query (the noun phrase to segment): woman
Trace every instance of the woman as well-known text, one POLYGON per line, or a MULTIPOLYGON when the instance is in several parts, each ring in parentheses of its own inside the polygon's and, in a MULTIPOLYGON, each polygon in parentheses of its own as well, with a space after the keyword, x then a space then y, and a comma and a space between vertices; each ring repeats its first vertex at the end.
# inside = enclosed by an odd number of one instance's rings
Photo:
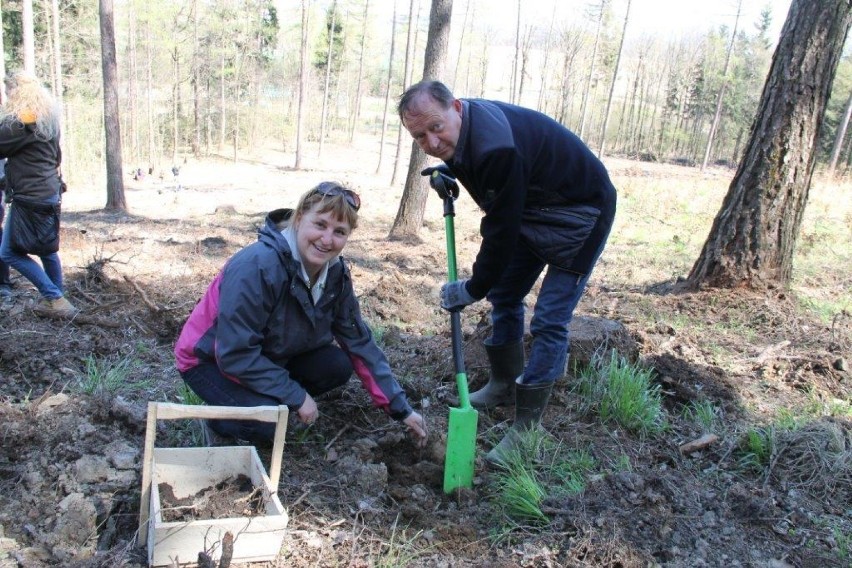
POLYGON ((0 158, 6 158, 6 201, 13 203, 7 214, 6 226, 0 244, 0 259, 19 272, 36 287, 42 297, 34 310, 42 315, 71 317, 79 311, 64 296, 61 261, 57 252, 40 256, 41 266, 28 255, 14 250, 10 245, 12 221, 18 212, 15 203, 20 202, 37 205, 56 205, 60 203, 61 185, 58 170, 61 160, 60 141, 60 114, 58 105, 48 91, 42 87, 36 77, 26 72, 18 72, 6 78, 7 101, 0 109, 0 158))
MULTIPOLYGON (((346 383, 354 370, 377 406, 409 427, 421 447, 428 440, 423 416, 412 410, 385 357, 361 317, 350 274, 340 254, 356 225, 360 200, 356 193, 336 183, 324 182, 302 195, 295 211, 286 208, 270 212, 256 242, 236 253, 226 264, 188 318, 175 347, 178 368, 186 384, 208 404, 230 406, 287 405, 303 424, 312 424, 320 416, 314 397, 346 383)), ((214 420, 206 425, 218 434, 257 443, 273 439, 273 424, 250 421, 214 420)))

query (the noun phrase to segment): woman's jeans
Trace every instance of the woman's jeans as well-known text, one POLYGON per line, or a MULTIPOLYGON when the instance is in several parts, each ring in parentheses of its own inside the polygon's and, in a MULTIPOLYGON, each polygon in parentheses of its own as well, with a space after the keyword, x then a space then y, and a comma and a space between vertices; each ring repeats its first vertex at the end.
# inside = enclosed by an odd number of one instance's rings
POLYGON ((30 255, 18 253, 10 248, 10 228, 13 218, 17 214, 17 210, 13 203, 9 209, 5 229, 2 233, 2 242, 0 242, 0 260, 16 270, 37 288, 42 297, 49 299, 56 299, 63 296, 63 283, 62 268, 58 252, 39 257, 41 261, 41 266, 30 255))
MULTIPOLYGON (((530 324, 530 330, 533 340, 530 353, 523 376, 523 384, 551 384, 564 374, 569 350, 569 326, 575 309, 585 289, 589 274, 581 275, 549 266, 542 283, 534 309, 534 314, 530 324)), ((546 265, 521 243, 497 285, 488 293, 487 298, 492 305, 492 334, 487 343, 496 347, 523 340, 525 311, 524 300, 546 265)))
MULTIPOLYGON (((11 286, 10 269, 7 263, 3 262, 0 258, 0 285, 11 286)), ((2 234, 3 236, 2 226, 5 215, 4 192, 0 190, 0 243, 2 243, 2 234)))
MULTIPOLYGON (((335 345, 326 345, 315 350, 301 354, 290 359, 284 366, 289 373, 291 379, 297 382, 313 397, 329 391, 348 382, 353 372, 353 367, 347 355, 335 345)), ((186 383, 205 403, 214 406, 233 406, 244 407, 272 405, 277 406, 284 402, 276 398, 256 392, 229 379, 223 375, 215 363, 203 363, 180 374, 186 383)), ((267 443, 274 438, 275 424, 257 421, 211 420, 208 424, 219 434, 256 443, 267 443)), ((294 412, 298 409, 290 407, 290 411, 294 412)))

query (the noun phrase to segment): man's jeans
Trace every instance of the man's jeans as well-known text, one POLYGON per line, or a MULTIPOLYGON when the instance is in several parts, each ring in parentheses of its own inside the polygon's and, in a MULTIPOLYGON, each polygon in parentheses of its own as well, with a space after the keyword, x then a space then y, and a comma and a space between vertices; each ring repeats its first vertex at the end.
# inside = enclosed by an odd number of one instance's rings
MULTIPOLYGON (((300 384, 312 396, 320 395, 346 383, 352 375, 353 367, 348 357, 341 349, 334 345, 327 345, 292 358, 283 366, 289 373, 291 378, 300 384)), ((283 402, 274 397, 256 392, 229 379, 222 374, 215 363, 203 363, 186 371, 181 374, 186 384, 206 403, 213 406, 233 406, 244 407, 272 405, 277 406, 283 402)), ((212 420, 208 423, 219 434, 257 443, 267 443, 274 437, 275 425, 258 421, 212 420)), ((298 409, 290 407, 291 413, 298 409)))
POLYGON ((63 280, 61 263, 58 253, 53 253, 40 257, 42 267, 28 255, 18 253, 11 249, 9 239, 11 235, 9 228, 17 212, 14 203, 8 211, 8 218, 6 224, 6 230, 2 231, 2 242, 0 242, 0 260, 16 270, 37 288, 42 297, 49 299, 56 299, 63 296, 63 280))
MULTIPOLYGON (((533 340, 523 379, 524 384, 551 384, 564 374, 569 348, 569 326, 575 309, 584 291, 589 275, 580 275, 549 266, 539 292, 530 326, 530 330, 533 340)), ((487 298, 492 305, 492 334, 486 343, 497 346, 521 341, 524 334, 524 299, 545 267, 545 263, 537 257, 523 244, 519 244, 517 251, 497 285, 488 293, 487 298)))

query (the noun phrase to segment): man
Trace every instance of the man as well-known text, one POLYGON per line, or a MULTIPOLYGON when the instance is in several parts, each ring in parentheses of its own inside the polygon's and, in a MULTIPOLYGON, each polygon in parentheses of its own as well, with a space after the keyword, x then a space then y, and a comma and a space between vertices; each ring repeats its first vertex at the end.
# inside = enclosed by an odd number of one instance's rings
POLYGON ((569 348, 568 327, 590 274, 605 245, 616 210, 616 192, 603 165, 576 135, 551 118, 535 111, 497 101, 457 98, 439 81, 423 81, 408 88, 399 99, 398 112, 404 126, 427 155, 440 158, 485 213, 480 226, 482 241, 469 279, 444 284, 441 291, 441 306, 453 312, 486 297, 492 306, 492 335, 484 342, 492 372, 486 386, 470 395, 471 404, 479 409, 515 403, 515 421, 506 436, 485 458, 498 465, 517 444, 521 430, 538 427, 554 383, 565 371, 569 348), (528 362, 524 366, 524 300, 547 265, 547 270, 536 302, 530 328, 533 339, 528 362))

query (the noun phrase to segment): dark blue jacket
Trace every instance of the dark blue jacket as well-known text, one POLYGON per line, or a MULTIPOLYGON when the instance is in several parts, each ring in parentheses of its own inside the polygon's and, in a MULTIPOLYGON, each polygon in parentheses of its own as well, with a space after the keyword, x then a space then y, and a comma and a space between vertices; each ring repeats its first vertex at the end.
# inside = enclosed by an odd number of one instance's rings
POLYGON ((467 289, 474 298, 482 298, 496 284, 519 243, 527 246, 545 262, 558 268, 585 275, 591 271, 597 254, 607 239, 616 210, 616 191, 603 164, 577 136, 556 121, 539 112, 506 103, 476 99, 464 99, 460 136, 452 162, 447 165, 484 213, 480 229, 483 238, 467 289))
POLYGON ((256 242, 237 252, 226 264, 192 312, 182 330, 175 348, 178 369, 183 373, 202 362, 215 362, 224 375, 247 388, 274 398, 296 411, 304 402, 307 391, 291 377, 284 366, 291 357, 336 342, 347 353, 357 374, 376 405, 398 420, 408 418, 412 410, 383 353, 374 341, 371 331, 362 319, 349 272, 341 257, 329 267, 324 292, 315 304, 306 283, 298 276, 300 268, 280 230, 293 211, 281 209, 269 214, 256 242))

